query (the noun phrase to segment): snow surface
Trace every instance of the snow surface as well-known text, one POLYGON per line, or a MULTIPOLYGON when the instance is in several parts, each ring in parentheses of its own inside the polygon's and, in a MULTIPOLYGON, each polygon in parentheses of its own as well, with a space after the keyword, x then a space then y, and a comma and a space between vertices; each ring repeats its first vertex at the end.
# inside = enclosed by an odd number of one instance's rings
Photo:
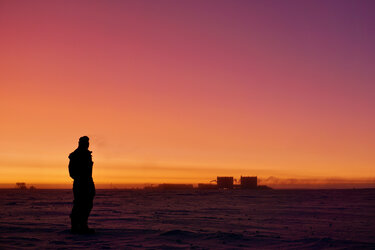
POLYGON ((246 249, 250 248, 273 249, 319 249, 324 248, 343 249, 375 249, 375 189, 341 190, 197 190, 175 191, 140 190, 98 190, 89 224, 98 232, 94 235, 72 235, 69 231, 69 215, 72 205, 72 190, 10 190, 2 189, 0 193, 0 249, 23 248, 41 248, 132 249, 246 249))

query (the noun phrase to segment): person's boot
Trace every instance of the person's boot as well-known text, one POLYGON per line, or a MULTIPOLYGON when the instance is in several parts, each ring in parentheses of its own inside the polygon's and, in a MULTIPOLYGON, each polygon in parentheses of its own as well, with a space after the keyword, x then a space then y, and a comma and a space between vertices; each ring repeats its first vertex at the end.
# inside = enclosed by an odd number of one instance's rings
POLYGON ((79 226, 80 225, 72 225, 71 229, 71 233, 74 234, 80 234, 81 230, 82 231, 79 226))
POLYGON ((77 221, 71 217, 71 233, 76 234, 78 234, 81 230, 82 232, 82 228, 78 222, 77 224, 77 221))
POLYGON ((95 230, 91 228, 88 227, 87 221, 86 220, 83 224, 83 230, 82 230, 84 234, 94 234, 95 232, 95 230))
POLYGON ((74 216, 70 215, 71 221, 71 233, 76 234, 88 234, 93 233, 87 226, 87 222, 80 220, 82 219, 77 218, 74 216))

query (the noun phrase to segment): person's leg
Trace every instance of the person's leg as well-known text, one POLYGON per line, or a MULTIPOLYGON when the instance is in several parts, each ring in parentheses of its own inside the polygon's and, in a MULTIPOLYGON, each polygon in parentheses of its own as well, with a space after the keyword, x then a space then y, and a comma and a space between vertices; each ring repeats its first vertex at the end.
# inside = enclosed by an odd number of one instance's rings
POLYGON ((79 196, 78 193, 77 182, 75 181, 73 185, 73 195, 74 197, 72 210, 70 215, 71 223, 71 228, 72 232, 77 230, 78 224, 78 213, 79 207, 78 200, 79 196))
POLYGON ((84 208, 85 214, 84 227, 88 229, 89 229, 88 224, 88 219, 90 215, 91 211, 93 207, 94 198, 95 194, 95 188, 94 183, 90 183, 88 187, 89 189, 89 191, 86 198, 87 198, 85 201, 85 210, 84 208))
POLYGON ((88 218, 90 214, 92 207, 92 201, 89 200, 91 199, 86 199, 83 206, 82 207, 82 223, 83 227, 87 229, 88 227, 88 218))
POLYGON ((75 227, 76 229, 77 223, 77 206, 76 201, 73 201, 73 206, 70 216, 71 221, 71 225, 72 231, 75 227))
POLYGON ((72 212, 70 216, 71 220, 71 229, 73 233, 81 233, 84 231, 85 227, 85 218, 86 214, 85 210, 86 204, 86 199, 84 190, 82 187, 81 183, 77 182, 74 182, 73 189, 74 196, 73 207, 72 212))
POLYGON ((93 207, 93 201, 95 194, 95 187, 93 182, 91 182, 90 184, 89 182, 88 190, 89 190, 85 206, 85 225, 88 229, 88 219, 90 214, 93 207))
POLYGON ((95 194, 95 188, 93 183, 81 182, 75 182, 73 187, 74 195, 74 203, 71 216, 72 228, 72 232, 82 234, 90 233, 94 233, 94 230, 88 228, 88 218, 93 206, 93 198, 95 194))

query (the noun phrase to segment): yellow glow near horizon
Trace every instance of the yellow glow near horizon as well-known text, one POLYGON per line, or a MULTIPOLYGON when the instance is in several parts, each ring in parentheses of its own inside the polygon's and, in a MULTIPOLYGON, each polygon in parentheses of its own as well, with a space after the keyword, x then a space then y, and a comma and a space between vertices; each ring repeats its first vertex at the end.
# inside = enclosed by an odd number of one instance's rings
POLYGON ((22 181, 27 183, 72 184, 67 171, 69 153, 75 150, 79 136, 89 135, 93 153, 95 182, 104 184, 115 183, 156 183, 167 182, 188 183, 207 182, 219 175, 256 175, 264 179, 274 175, 278 178, 368 180, 375 178, 375 118, 374 114, 375 100, 375 76, 373 68, 374 36, 366 35, 374 26, 367 18, 351 13, 341 22, 332 14, 338 9, 307 8, 318 12, 314 15, 298 16, 298 20, 290 19, 292 12, 281 12, 273 5, 265 7, 255 3, 218 3, 212 4, 183 1, 179 4, 149 3, 150 9, 138 2, 98 2, 90 5, 80 1, 63 4, 47 1, 17 3, 10 1, 0 3, 0 55, 0 184, 22 181), (300 23, 312 25, 309 29, 301 28, 300 23), (351 26, 341 26, 350 21, 351 26))

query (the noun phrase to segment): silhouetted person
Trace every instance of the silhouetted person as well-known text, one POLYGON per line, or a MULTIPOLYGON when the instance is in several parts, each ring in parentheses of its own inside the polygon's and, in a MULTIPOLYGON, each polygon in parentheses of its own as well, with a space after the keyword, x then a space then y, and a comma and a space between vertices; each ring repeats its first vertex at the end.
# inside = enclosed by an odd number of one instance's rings
POLYGON ((93 201, 95 194, 95 188, 92 176, 92 171, 93 163, 92 158, 91 151, 88 150, 89 146, 89 138, 86 136, 84 136, 79 139, 79 144, 77 149, 69 155, 70 162, 69 163, 69 171, 70 177, 74 179, 73 190, 74 198, 72 211, 70 216, 71 220, 71 229, 72 233, 94 233, 94 229, 89 229, 88 224, 88 218, 90 213, 93 206, 93 201))

